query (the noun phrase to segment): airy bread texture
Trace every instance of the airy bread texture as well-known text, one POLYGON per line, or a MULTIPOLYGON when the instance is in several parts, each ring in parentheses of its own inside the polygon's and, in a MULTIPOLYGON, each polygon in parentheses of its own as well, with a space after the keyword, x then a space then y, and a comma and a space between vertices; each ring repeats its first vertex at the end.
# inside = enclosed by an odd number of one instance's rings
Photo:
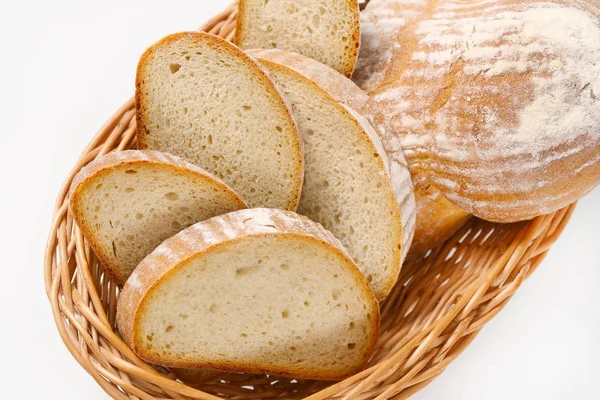
POLYGON ((240 0, 236 33, 234 41, 237 45, 245 49, 266 48, 275 48, 297 52, 328 65, 348 77, 352 76, 358 56, 360 41, 359 5, 357 0, 240 0))
POLYGON ((598 3, 590 1, 452 1, 372 0, 362 14, 363 47, 354 80, 372 97, 372 108, 378 110, 375 124, 388 147, 399 141, 404 149, 415 185, 418 209, 418 226, 425 227, 440 215, 450 214, 449 224, 457 226, 472 214, 491 221, 508 222, 523 220, 554 211, 579 199, 600 182, 600 29, 598 3))
POLYGON ((236 372, 261 373, 311 379, 338 380, 358 372, 371 355, 378 337, 379 323, 378 303, 364 278, 336 238, 321 226, 292 212, 264 209, 250 209, 219 216, 197 224, 165 241, 142 262, 128 281, 120 295, 117 311, 118 328, 123 338, 140 357, 149 362, 170 367, 211 369, 236 372))
POLYGON ((302 145, 293 118, 283 99, 272 82, 257 63, 235 46, 221 38, 204 33, 189 32, 167 36, 148 49, 139 62, 137 74, 136 92, 138 147, 164 151, 181 157, 209 171, 233 188, 252 207, 259 206, 295 210, 301 190, 303 173, 302 145))
POLYGON ((378 137, 365 118, 336 101, 330 94, 306 77, 286 66, 261 58, 259 52, 249 52, 258 57, 271 74, 291 104, 305 146, 305 179, 298 212, 320 223, 340 239, 369 281, 379 300, 387 296, 397 279, 403 259, 410 244, 414 228, 414 200, 411 180, 404 160, 388 162, 378 137))
POLYGON ((247 208, 243 200, 231 189, 212 175, 177 157, 154 151, 122 151, 103 156, 84 167, 76 176, 71 187, 70 208, 74 218, 95 253, 118 284, 124 284, 140 261, 166 239, 185 228, 199 221, 229 212, 247 208))

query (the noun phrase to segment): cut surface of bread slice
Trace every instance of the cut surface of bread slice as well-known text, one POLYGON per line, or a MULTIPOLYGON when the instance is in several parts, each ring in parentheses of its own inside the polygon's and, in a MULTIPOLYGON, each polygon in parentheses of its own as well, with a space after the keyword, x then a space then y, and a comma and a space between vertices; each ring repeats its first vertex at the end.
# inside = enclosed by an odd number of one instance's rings
POLYGON ((140 264, 126 284, 119 298, 117 313, 118 328, 125 341, 144 360, 169 367, 186 368, 204 368, 235 372, 262 373, 299 378, 331 380, 340 379, 357 372, 368 361, 378 337, 379 323, 379 308, 373 292, 360 272, 337 239, 320 225, 289 211, 266 209, 250 209, 231 213, 198 223, 165 241, 140 264))
POLYGON ((378 299, 382 299, 387 296, 397 279, 403 259, 410 245, 414 228, 414 196, 410 176, 403 157, 391 158, 389 164, 378 137, 366 119, 338 102, 328 93, 311 80, 292 69, 280 64, 258 58, 272 75, 292 106, 305 145, 305 179, 298 212, 320 223, 340 239, 369 281, 378 299))
POLYGON ((177 157, 154 151, 137 151, 133 150, 108 154, 90 163, 79 172, 71 186, 70 208, 75 220, 95 253, 118 284, 124 283, 141 260, 167 238, 196 222, 218 215, 248 207, 241 198, 225 184, 205 171, 177 157))
POLYGON ((260 48, 275 48, 297 52, 326 64, 348 77, 352 75, 358 56, 360 41, 359 5, 357 0, 249 0, 240 0, 234 43, 245 49, 260 48))
POLYGON ((217 176, 236 191, 252 207, 268 207, 295 210, 301 190, 303 171, 302 145, 290 111, 273 83, 257 63, 237 47, 223 39, 205 33, 189 32, 167 36, 148 49, 139 62, 137 74, 136 93, 138 148, 164 151, 181 157, 217 176))
POLYGON ((343 104, 366 116, 369 111, 369 96, 350 79, 332 68, 322 63, 311 58, 295 52, 277 49, 250 49, 245 52, 255 58, 273 62, 284 65, 303 75, 314 82, 329 93, 334 99, 343 104))

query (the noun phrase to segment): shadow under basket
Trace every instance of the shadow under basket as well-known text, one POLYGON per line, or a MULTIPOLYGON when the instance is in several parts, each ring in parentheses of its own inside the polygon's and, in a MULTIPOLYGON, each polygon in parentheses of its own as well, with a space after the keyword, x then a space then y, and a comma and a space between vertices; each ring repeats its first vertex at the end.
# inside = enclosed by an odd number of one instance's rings
MULTIPOLYGON (((429 251, 424 258, 408 261, 403 267, 398 283, 388 299, 382 303, 382 333, 373 357, 365 370, 341 382, 323 382, 244 374, 223 374, 210 383, 190 387, 178 381, 171 371, 145 363, 126 346, 115 329, 115 317, 119 288, 105 276, 103 268, 89 247, 68 211, 68 189, 75 174, 90 161, 111 151, 120 151, 135 147, 135 118, 134 101, 130 100, 110 118, 84 151, 66 180, 57 200, 45 256, 45 285, 57 326, 64 343, 76 359, 109 395, 116 399, 269 399, 274 398, 297 399, 405 399, 433 381, 464 350, 480 331, 507 303, 524 280, 534 271, 565 227, 574 209, 574 205, 531 221, 512 224, 497 224, 473 219, 442 247, 429 251)), ((234 4, 200 29, 232 40, 238 4, 234 4)))

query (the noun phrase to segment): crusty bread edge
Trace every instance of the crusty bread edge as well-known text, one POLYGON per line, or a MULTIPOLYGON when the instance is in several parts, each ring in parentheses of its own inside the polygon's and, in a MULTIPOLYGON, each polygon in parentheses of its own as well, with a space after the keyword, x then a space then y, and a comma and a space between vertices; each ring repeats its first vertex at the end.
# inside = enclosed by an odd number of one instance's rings
POLYGON ((174 173, 194 175, 209 184, 216 186, 221 191, 231 196, 238 204, 240 209, 248 208, 247 204, 240 198, 238 194, 213 175, 178 157, 165 153, 155 151, 125 150, 127 151, 109 153, 93 161, 80 170, 71 184, 69 192, 69 208, 77 225, 90 246, 109 274, 117 284, 122 285, 127 279, 111 261, 102 247, 93 239, 92 230, 85 218, 81 209, 80 199, 83 192, 98 178, 113 171, 118 168, 125 168, 147 164, 152 164, 172 169, 174 173))
POLYGON ((206 40, 208 44, 228 51, 245 61, 256 74, 259 80, 262 80, 270 95, 275 99, 290 127, 296 134, 290 138, 295 156, 297 168, 294 175, 296 179, 293 195, 285 209, 295 211, 299 203, 301 194, 304 174, 304 153, 303 144, 299 135, 296 123, 290 110, 281 93, 271 79, 258 62, 234 45, 218 36, 203 32, 180 32, 166 36, 148 48, 141 57, 137 67, 136 76, 135 106, 136 110, 136 133, 138 149, 148 149, 147 138, 148 134, 143 123, 146 111, 145 99, 142 94, 143 80, 147 66, 153 53, 159 48, 186 37, 196 39, 197 41, 206 40))
MULTIPOLYGON (((125 342, 145 361, 169 367, 207 369, 228 372, 240 372, 323 380, 339 380, 359 372, 369 360, 375 348, 380 332, 380 317, 379 304, 368 282, 337 239, 319 224, 292 212, 280 210, 249 209, 235 212, 201 222, 168 239, 142 261, 120 294, 117 309, 117 323, 118 329, 125 342), (227 362, 218 363, 202 362, 182 362, 182 360, 168 360, 156 358, 145 352, 138 342, 140 333, 136 330, 147 298, 163 279, 166 279, 179 268, 195 258, 249 237, 300 237, 319 245, 325 246, 345 261, 357 284, 363 288, 362 292, 371 309, 372 333, 362 360, 355 367, 339 373, 290 367, 282 370, 258 364, 247 363, 243 365, 227 362), (196 225, 222 223, 223 218, 236 217, 252 219, 262 212, 269 212, 271 216, 277 218, 267 225, 277 228, 277 232, 261 233, 250 233, 233 237, 223 236, 220 242, 206 242, 203 236, 196 231, 196 225), (187 235, 194 240, 190 242, 183 239, 187 235), (177 254, 176 258, 166 253, 177 254)), ((252 223, 260 224, 259 220, 252 223)))
MULTIPOLYGON (((358 0, 345 0, 348 9, 352 14, 350 23, 354 28, 349 39, 348 45, 349 49, 345 52, 347 63, 338 72, 349 78, 351 78, 354 72, 358 60, 361 41, 360 14, 360 6, 358 0)), ((247 20, 247 8, 246 0, 239 0, 238 11, 236 25, 236 30, 233 41, 238 47, 244 48, 243 44, 244 36, 244 25, 247 20)))
POLYGON ((402 247, 400 264, 402 265, 411 247, 415 232, 417 211, 415 193, 411 175, 402 149, 397 149, 388 156, 379 135, 367 118, 351 108, 344 105, 344 106, 362 126, 365 131, 372 140, 380 156, 383 160, 387 168, 387 172, 398 204, 400 208, 400 213, 402 232, 402 247))

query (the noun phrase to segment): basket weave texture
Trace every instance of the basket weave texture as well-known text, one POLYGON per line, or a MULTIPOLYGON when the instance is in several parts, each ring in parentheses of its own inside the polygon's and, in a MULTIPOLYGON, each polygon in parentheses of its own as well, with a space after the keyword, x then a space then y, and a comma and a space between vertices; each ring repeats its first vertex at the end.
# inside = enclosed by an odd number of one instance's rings
MULTIPOLYGON (((116 399, 216 399, 229 398, 242 400, 279 398, 292 399, 405 399, 430 383, 464 350, 480 331, 507 303, 525 279, 536 269, 564 228, 574 209, 574 205, 531 221, 513 224, 496 224, 473 219, 442 247, 429 251, 424 258, 410 260, 404 265, 397 285, 389 297, 382 305, 382 334, 374 355, 366 370, 339 383, 297 380, 259 375, 223 374, 218 382, 191 387, 174 380, 174 375, 165 369, 151 366, 140 359, 125 345, 114 328, 118 288, 104 273, 104 269, 90 249, 68 210, 68 189, 75 174, 90 161, 111 151, 120 151, 135 147, 135 113, 133 99, 122 106, 105 124, 85 149, 68 177, 58 196, 46 250, 44 268, 46 289, 61 338, 74 357, 110 396, 116 399)), ((230 39, 234 36, 237 7, 235 3, 199 29, 230 39)))

